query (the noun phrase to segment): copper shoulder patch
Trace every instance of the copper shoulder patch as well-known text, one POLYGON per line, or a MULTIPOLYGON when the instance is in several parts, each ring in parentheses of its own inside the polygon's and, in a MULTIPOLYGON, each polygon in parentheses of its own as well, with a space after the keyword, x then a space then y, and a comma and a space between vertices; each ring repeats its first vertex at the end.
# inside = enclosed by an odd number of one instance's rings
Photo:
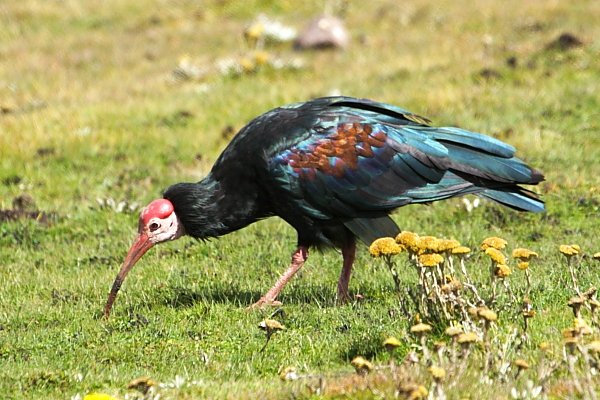
POLYGON ((384 147, 387 137, 386 133, 380 130, 374 131, 370 124, 355 123, 339 124, 335 131, 304 148, 293 148, 285 158, 289 166, 293 168, 295 172, 304 177, 311 178, 318 171, 338 178, 342 177, 346 168, 355 170, 358 166, 359 157, 367 158, 374 157, 374 148, 384 147))

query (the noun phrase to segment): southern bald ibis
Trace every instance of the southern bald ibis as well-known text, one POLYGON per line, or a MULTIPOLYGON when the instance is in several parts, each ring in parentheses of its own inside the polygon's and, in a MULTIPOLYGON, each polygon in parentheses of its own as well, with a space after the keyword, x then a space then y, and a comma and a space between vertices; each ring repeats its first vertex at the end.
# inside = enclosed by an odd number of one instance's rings
POLYGON ((188 235, 201 239, 218 237, 242 228, 263 218, 279 216, 297 230, 298 242, 289 267, 270 290, 253 305, 273 304, 284 286, 305 263, 310 247, 335 247, 341 249, 343 264, 337 288, 338 301, 349 299, 348 286, 355 254, 357 238, 367 244, 379 237, 394 236, 401 231, 389 215, 394 209, 408 204, 427 203, 467 194, 482 196, 516 210, 539 212, 544 210, 544 203, 532 192, 523 188, 521 184, 535 185, 544 179, 542 174, 514 156, 515 148, 494 138, 455 127, 435 127, 426 119, 401 108, 364 99, 345 97, 327 97, 277 108, 257 117, 242 129, 220 155, 209 174, 198 183, 179 183, 167 188, 161 199, 154 200, 142 210, 139 220, 138 235, 128 253, 112 287, 104 312, 108 316, 121 284, 135 263, 154 245, 188 235))

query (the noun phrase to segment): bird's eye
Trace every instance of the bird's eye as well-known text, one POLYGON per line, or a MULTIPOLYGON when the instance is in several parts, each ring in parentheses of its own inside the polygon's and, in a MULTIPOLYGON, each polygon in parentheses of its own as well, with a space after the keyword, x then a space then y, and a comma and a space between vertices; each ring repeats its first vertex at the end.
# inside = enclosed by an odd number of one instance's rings
POLYGON ((156 231, 160 226, 157 222, 154 222, 149 225, 149 230, 152 232, 156 231))

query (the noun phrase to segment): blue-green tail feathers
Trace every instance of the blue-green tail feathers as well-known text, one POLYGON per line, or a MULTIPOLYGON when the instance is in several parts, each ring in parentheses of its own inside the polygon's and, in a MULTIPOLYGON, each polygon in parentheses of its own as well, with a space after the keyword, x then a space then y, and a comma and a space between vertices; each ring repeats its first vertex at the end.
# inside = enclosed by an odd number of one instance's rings
POLYGON ((481 196, 492 200, 510 208, 520 211, 541 212, 545 211, 545 207, 544 202, 537 197, 533 192, 520 188, 515 192, 513 188, 512 191, 487 189, 479 194, 481 196))

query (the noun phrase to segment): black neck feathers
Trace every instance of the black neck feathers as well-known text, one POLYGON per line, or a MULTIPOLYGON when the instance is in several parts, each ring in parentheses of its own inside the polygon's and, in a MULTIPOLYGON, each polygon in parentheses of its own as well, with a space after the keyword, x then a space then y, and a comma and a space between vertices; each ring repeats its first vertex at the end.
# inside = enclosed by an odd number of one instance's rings
POLYGON ((223 182, 216 181, 211 174, 198 183, 179 183, 171 186, 164 193, 164 197, 172 202, 176 213, 184 227, 187 234, 196 238, 202 239, 221 236, 244 227, 261 218, 258 212, 258 205, 256 199, 256 193, 252 189, 241 187, 232 187, 223 182))

